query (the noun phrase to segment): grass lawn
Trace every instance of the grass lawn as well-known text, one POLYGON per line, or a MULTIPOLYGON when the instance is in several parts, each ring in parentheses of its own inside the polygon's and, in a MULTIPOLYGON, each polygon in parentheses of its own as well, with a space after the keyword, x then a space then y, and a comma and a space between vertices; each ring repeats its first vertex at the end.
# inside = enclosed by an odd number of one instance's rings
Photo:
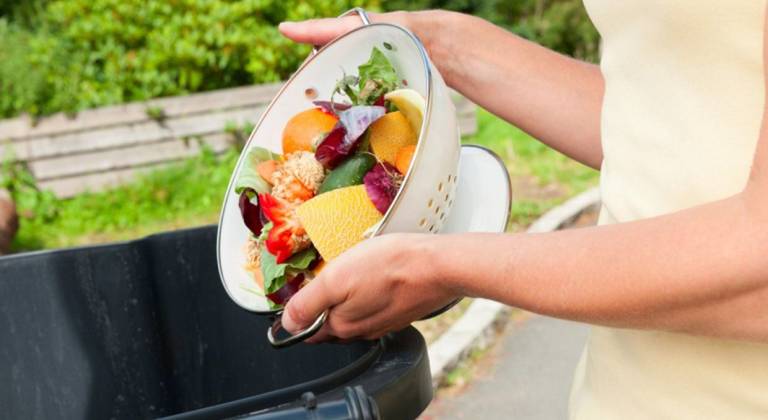
MULTIPOLYGON (((207 152, 178 165, 141 176, 133 183, 105 192, 83 194, 68 200, 56 200, 51 194, 29 191, 21 193, 17 199, 22 218, 20 231, 14 243, 15 251, 25 251, 131 239, 166 230, 202 225, 216 222, 226 186, 237 159, 237 152, 231 151, 219 157, 207 152)), ((512 177, 514 195, 510 229, 518 230, 529 224, 542 213, 571 196, 596 184, 599 173, 575 162, 539 143, 526 134, 485 111, 480 110, 478 114, 479 130, 475 135, 465 138, 465 142, 483 145, 497 152, 505 161, 512 177)))
POLYGON ((475 143, 492 149, 505 161, 512 180, 513 188, 513 202, 509 230, 519 230, 527 226, 542 214, 570 197, 598 184, 599 172, 585 166, 549 148, 522 131, 482 109, 478 113, 478 132, 474 135, 464 139, 464 143, 475 143))

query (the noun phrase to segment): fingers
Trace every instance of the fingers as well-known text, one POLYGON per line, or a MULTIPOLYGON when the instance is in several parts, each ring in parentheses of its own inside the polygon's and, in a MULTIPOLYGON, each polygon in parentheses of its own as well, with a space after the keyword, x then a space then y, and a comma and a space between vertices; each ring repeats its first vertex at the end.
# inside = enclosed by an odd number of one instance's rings
POLYGON ((320 46, 353 29, 362 25, 360 18, 356 16, 348 16, 343 18, 331 18, 315 19, 299 22, 284 22, 279 25, 279 29, 282 34, 288 38, 296 42, 320 46))
POLYGON ((331 289, 321 276, 306 285, 296 294, 289 301, 282 316, 282 324, 284 329, 289 332, 294 333, 305 328, 315 321, 320 314, 327 309, 343 301, 345 295, 338 289, 331 289))

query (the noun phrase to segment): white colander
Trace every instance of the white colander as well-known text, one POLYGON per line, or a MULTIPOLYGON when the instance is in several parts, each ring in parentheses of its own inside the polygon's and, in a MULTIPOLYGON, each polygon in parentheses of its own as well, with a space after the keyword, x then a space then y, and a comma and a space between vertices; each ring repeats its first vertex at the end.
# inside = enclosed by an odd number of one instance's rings
MULTIPOLYGON (((389 59, 408 88, 414 89, 426 99, 424 121, 410 168, 390 208, 372 232, 372 236, 396 232, 438 233, 447 224, 450 231, 501 231, 505 228, 510 201, 509 181, 504 166, 486 150, 475 148, 462 152, 456 112, 448 89, 439 73, 429 59, 423 46, 414 34, 401 26, 379 23, 371 24, 364 11, 358 8, 344 14, 357 13, 363 21, 364 25, 334 40, 309 57, 283 87, 265 111, 246 144, 228 187, 220 220, 218 236, 218 264, 223 285, 233 301, 244 309, 257 313, 279 316, 282 311, 269 309, 266 298, 252 292, 255 283, 243 267, 245 259, 242 249, 250 233, 243 223, 238 206, 238 196, 233 193, 233 185, 250 147, 259 146, 280 153, 283 128, 289 119, 298 112, 311 107, 314 99, 327 99, 342 74, 357 74, 357 66, 367 61, 373 47, 378 47, 389 59), (467 174, 458 174, 462 155, 462 166, 486 173, 478 182, 468 182, 467 174), (461 198, 456 195, 458 183, 464 184, 463 211, 451 218, 451 209, 461 198), (486 202, 468 202, 480 199, 486 202)), ((274 334, 279 327, 279 320, 268 332, 269 341, 276 346, 289 345, 309 337, 319 329, 326 317, 324 313, 309 329, 283 340, 277 339, 274 334)))

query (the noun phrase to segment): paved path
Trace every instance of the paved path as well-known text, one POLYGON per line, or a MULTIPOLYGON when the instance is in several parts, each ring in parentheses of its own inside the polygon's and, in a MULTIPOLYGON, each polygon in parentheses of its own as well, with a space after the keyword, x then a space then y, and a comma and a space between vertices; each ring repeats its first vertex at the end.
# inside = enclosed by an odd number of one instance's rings
POLYGON ((445 420, 472 419, 554 420, 567 418, 568 397, 573 373, 588 333, 588 328, 582 324, 537 316, 532 316, 521 321, 512 321, 497 346, 479 361, 475 375, 463 390, 442 392, 422 416, 422 420, 433 419, 445 420))

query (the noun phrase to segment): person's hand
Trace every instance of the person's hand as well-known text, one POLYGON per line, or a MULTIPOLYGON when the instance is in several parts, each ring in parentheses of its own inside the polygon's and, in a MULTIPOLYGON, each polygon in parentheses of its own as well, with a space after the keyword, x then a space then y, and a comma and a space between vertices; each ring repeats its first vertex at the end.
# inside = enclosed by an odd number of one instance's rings
MULTIPOLYGON (((362 25, 361 19, 355 15, 351 15, 340 18, 326 18, 314 19, 298 22, 283 22, 279 25, 279 29, 282 34, 288 38, 296 42, 320 46, 324 45, 333 39, 350 31, 362 25)), ((408 13, 404 12, 393 12, 384 14, 368 13, 371 22, 381 22, 394 23, 406 27, 410 27, 408 20, 408 13)))
MULTIPOLYGON (((469 16, 454 12, 439 10, 429 10, 412 12, 368 13, 372 23, 390 23, 405 27, 411 31, 419 38, 437 67, 448 84, 452 84, 452 66, 456 65, 455 54, 451 48, 459 41, 454 38, 465 32, 473 23, 469 16)), ((362 25, 361 19, 357 16, 351 15, 341 18, 331 18, 313 19, 300 22, 284 22, 279 25, 279 29, 282 34, 291 40, 316 46, 321 46, 338 37, 362 25)))
MULTIPOLYGON (((279 29, 282 34, 288 38, 296 42, 320 46, 324 45, 333 39, 350 31, 362 25, 361 19, 355 15, 351 15, 341 18, 329 18, 313 19, 300 22, 284 22, 279 25, 279 29)), ((371 22, 383 22, 396 24, 414 30, 413 13, 403 12, 391 12, 382 14, 372 13, 368 13, 371 22)))
POLYGON ((390 332, 401 330, 411 323, 443 307, 459 296, 458 292, 440 278, 438 266, 439 236, 420 234, 391 234, 366 240, 341 255, 327 265, 318 276, 298 292, 288 303, 282 319, 283 327, 288 331, 294 333, 308 326, 325 310, 329 310, 328 319, 319 333, 307 341, 318 342, 334 338, 345 340, 361 338, 366 339, 376 339, 390 332))

